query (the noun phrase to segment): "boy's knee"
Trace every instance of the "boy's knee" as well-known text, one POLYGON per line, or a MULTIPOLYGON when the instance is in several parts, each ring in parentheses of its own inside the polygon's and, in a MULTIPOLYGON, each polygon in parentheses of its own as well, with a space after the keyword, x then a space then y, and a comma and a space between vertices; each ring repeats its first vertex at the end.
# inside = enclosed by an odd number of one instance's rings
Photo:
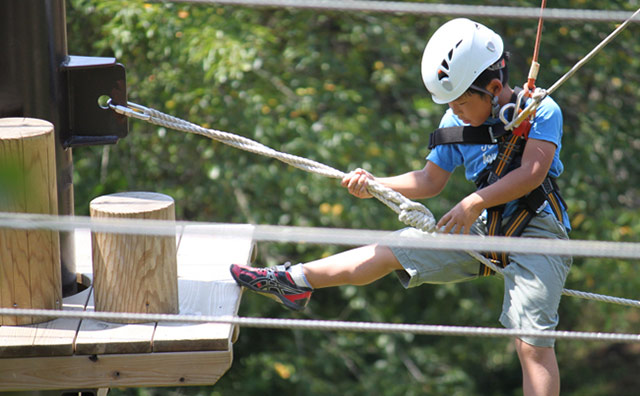
POLYGON ((555 349, 552 347, 545 347, 532 345, 525 342, 520 339, 516 338, 515 343, 517 352, 522 364, 523 363, 528 362, 542 363, 551 359, 555 360, 555 349))

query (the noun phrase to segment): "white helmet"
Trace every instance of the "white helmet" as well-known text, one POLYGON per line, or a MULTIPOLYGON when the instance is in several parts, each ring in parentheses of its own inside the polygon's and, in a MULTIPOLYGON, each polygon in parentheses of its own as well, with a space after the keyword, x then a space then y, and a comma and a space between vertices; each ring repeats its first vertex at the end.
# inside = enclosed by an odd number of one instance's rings
POLYGON ((433 35, 426 46, 422 58, 421 69, 423 81, 427 89, 431 94, 434 102, 441 104, 452 102, 462 95, 482 72, 501 58, 504 47, 501 37, 490 29, 480 24, 465 18, 458 18, 450 21, 441 26, 433 35))

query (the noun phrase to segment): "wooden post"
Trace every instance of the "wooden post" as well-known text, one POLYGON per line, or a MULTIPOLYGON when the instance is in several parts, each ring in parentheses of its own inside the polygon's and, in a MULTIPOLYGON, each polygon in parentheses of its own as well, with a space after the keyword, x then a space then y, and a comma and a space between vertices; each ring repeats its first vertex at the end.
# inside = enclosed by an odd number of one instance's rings
MULTIPOLYGON (((2 118, 0 122, 0 211, 20 213, 52 214, 57 216, 57 199, 54 130, 53 125, 46 121, 29 118, 2 118)), ((62 301, 59 234, 53 231, 28 229, 6 229, 0 229, 0 307, 8 308, 60 309, 62 301)), ((0 325, 14 325, 38 323, 48 320, 47 318, 35 318, 24 316, 0 316, 0 325)))
MULTIPOLYGON (((176 237, 105 233, 92 233, 92 245, 95 311, 145 313, 178 313, 179 308, 178 301, 176 237)), ((127 192, 101 196, 91 201, 90 208, 91 216, 95 218, 114 218, 175 220, 174 202, 172 198, 162 194, 147 192, 127 192)), ((121 323, 125 321, 115 321, 121 323)))

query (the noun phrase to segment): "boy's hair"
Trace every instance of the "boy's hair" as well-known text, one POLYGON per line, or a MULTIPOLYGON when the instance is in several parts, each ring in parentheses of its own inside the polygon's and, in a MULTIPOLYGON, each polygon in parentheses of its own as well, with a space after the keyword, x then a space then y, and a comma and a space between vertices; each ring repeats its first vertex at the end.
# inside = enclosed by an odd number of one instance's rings
POLYGON ((477 89, 478 88, 485 89, 488 84, 494 79, 500 80, 503 86, 507 85, 509 78, 508 65, 507 63, 511 55, 510 53, 505 51, 497 61, 486 69, 477 77, 469 88, 466 93, 468 94, 475 93, 473 94, 487 95, 488 92, 477 89))

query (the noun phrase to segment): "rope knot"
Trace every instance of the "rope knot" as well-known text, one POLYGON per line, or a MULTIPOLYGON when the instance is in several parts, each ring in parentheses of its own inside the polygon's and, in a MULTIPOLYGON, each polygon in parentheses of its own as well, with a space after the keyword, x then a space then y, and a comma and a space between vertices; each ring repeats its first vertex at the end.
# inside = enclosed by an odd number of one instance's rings
POLYGON ((532 98, 534 101, 539 102, 543 100, 548 94, 546 90, 542 88, 537 87, 533 93, 532 94, 532 98))
POLYGON ((399 205, 400 212, 398 216, 398 219, 408 225, 426 232, 432 232, 435 227, 435 220, 431 212, 423 205, 419 203, 411 201, 407 201, 399 205))

